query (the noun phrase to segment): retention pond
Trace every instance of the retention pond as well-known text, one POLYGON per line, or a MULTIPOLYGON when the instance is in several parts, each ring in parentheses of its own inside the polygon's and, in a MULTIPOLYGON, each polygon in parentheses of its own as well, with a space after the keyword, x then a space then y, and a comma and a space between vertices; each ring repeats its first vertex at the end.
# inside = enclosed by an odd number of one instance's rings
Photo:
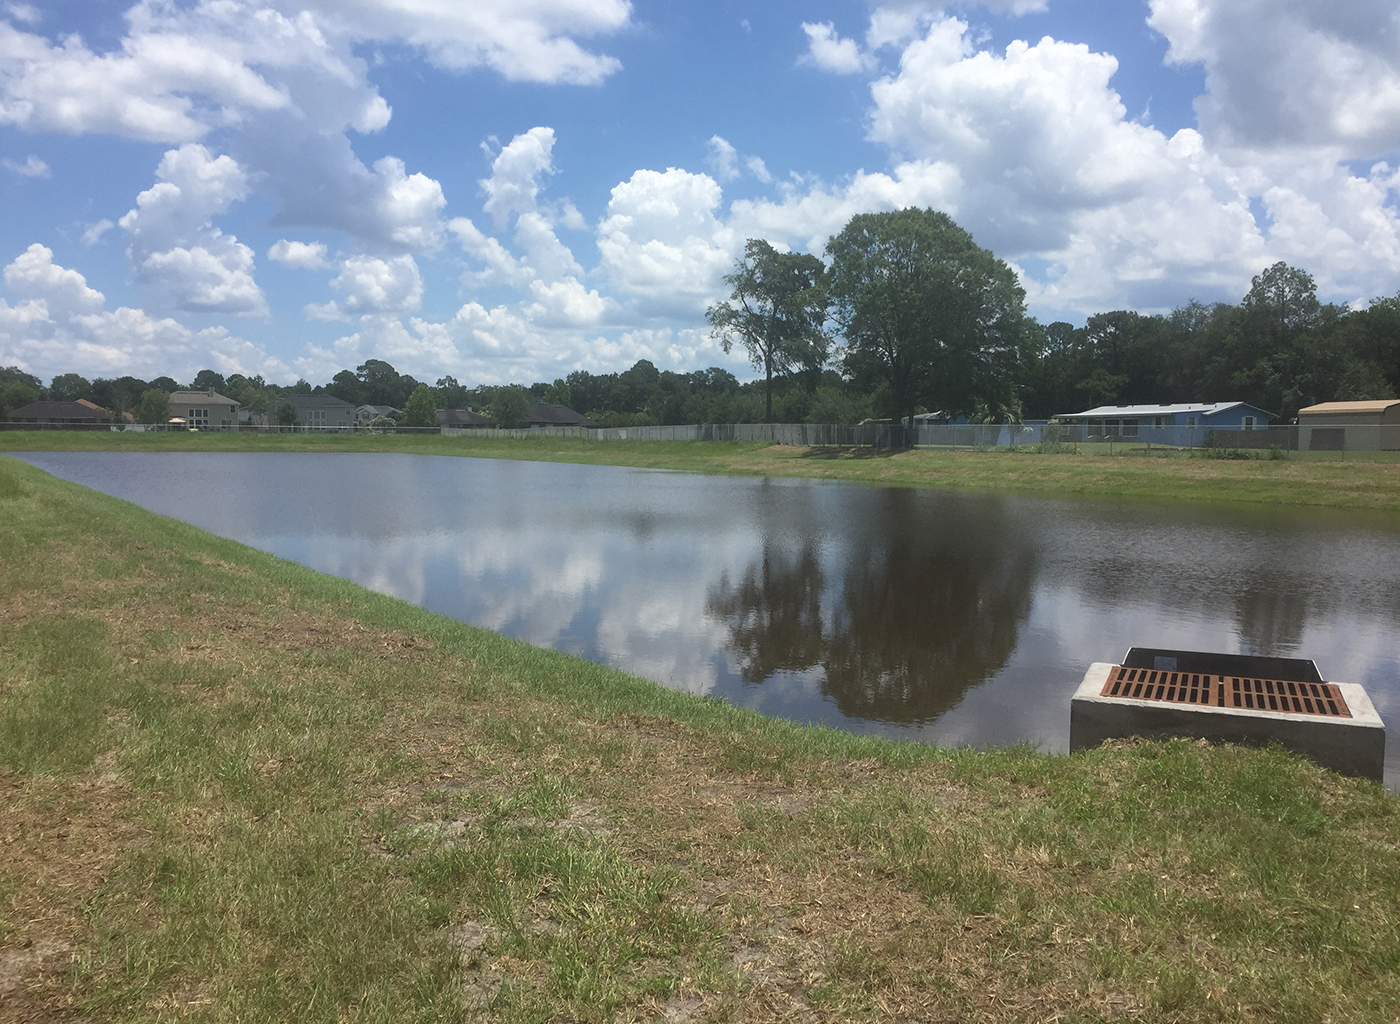
POLYGON ((367 454, 32 453, 19 456, 46 471, 460 620, 626 670, 674 688, 713 695, 788 719, 947 744, 1031 744, 1054 752, 1068 749, 1069 699, 1089 662, 1117 660, 1130 645, 1313 658, 1326 678, 1364 684, 1389 728, 1388 786, 1400 777, 1400 520, 1342 513, 1064 500, 489 459, 367 454))

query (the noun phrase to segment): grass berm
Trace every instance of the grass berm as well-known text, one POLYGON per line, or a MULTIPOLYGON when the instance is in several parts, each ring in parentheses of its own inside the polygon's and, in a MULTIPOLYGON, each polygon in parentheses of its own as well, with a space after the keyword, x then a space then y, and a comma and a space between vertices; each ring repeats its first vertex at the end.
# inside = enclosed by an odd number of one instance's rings
POLYGON ((1143 1021, 1392 1022, 1400 1018, 1400 805, 1378 785, 1335 776, 1281 750, 1134 742, 1065 757, 1025 750, 945 750, 784 723, 485 632, 172 521, 0 456, 0 1021, 1143 1021))

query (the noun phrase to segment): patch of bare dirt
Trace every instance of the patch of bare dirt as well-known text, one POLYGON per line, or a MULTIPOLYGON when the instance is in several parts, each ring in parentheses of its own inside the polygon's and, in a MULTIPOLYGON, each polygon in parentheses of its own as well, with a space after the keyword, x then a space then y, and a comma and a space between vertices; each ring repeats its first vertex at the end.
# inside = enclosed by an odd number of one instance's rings
POLYGON ((9 927, 0 946, 0 1022, 10 1023, 50 1020, 66 1015, 76 998, 66 972, 72 957, 92 944, 91 930, 84 917, 84 905, 100 887, 123 850, 144 845, 148 837, 129 817, 134 797, 121 780, 109 773, 110 759, 100 759, 93 777, 65 782, 39 778, 25 779, 6 773, 0 776, 0 876, 13 891, 1 915, 9 927))
POLYGON ((497 929, 490 924, 474 920, 467 920, 454 927, 449 934, 449 943, 457 950, 462 962, 462 978, 461 997, 465 1009, 472 1013, 480 1013, 486 1010, 498 995, 507 977, 500 960, 487 955, 487 948, 498 939, 497 929))

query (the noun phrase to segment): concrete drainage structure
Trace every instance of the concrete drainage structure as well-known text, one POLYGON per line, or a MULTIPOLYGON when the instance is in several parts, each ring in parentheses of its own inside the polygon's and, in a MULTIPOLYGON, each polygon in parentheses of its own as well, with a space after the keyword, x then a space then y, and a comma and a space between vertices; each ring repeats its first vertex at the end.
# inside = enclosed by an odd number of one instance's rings
POLYGON ((1135 736, 1151 739, 1179 737, 1262 745, 1274 741, 1339 773, 1382 781, 1386 730, 1364 689, 1356 684, 1323 680, 1312 660, 1131 648, 1120 665, 1091 664, 1071 702, 1070 751, 1094 747, 1108 739, 1135 736))

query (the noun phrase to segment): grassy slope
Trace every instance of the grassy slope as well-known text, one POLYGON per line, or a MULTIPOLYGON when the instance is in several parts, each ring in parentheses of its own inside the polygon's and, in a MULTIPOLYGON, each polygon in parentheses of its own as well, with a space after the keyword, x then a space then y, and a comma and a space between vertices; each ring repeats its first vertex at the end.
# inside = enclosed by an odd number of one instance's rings
POLYGON ((424 435, 139 434, 41 431, 0 433, 0 450, 380 451, 610 464, 716 473, 806 477, 892 485, 933 486, 1122 499, 1315 506, 1400 512, 1400 462, 1233 461, 1185 458, 919 450, 888 452, 871 449, 803 448, 746 443, 597 442, 569 439, 494 440, 424 435))
POLYGON ((1377 786, 1336 777, 1279 751, 1140 744, 1061 758, 1025 751, 951 752, 788 725, 486 633, 203 533, 0 457, 0 1020, 415 1020, 1059 1020, 1396 1021, 1400 1010, 1400 807, 1377 786))

